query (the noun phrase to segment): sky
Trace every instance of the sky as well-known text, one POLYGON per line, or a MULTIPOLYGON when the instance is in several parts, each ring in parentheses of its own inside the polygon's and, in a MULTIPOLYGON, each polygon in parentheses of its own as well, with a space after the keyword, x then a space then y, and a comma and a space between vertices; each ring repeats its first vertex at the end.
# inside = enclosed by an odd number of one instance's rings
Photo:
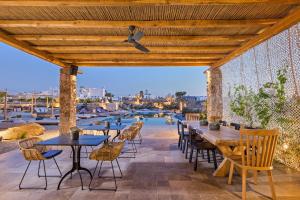
MULTIPOLYGON (((203 73, 207 67, 109 67, 103 67, 99 68, 95 67, 79 67, 83 74, 78 75, 78 86, 93 87, 99 88, 103 87, 116 96, 120 96, 133 95, 137 93, 141 90, 148 90, 154 96, 165 96, 168 94, 173 94, 177 91, 186 91, 188 95, 202 96, 206 95, 206 79, 203 73)), ((59 67, 36 57, 23 52, 0 42, 0 67, 1 71, 0 82, 0 90, 7 89, 12 92, 21 92, 42 91, 59 87, 59 67)))

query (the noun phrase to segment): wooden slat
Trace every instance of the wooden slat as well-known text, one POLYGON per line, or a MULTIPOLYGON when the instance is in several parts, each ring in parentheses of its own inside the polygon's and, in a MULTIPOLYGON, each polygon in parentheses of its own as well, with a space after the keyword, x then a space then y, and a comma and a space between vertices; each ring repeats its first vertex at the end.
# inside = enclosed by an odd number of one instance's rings
POLYGON ((277 34, 295 24, 299 22, 300 20, 300 7, 299 7, 295 9, 287 16, 279 21, 274 25, 268 29, 267 29, 262 33, 252 39, 241 46, 241 47, 237 49, 221 60, 213 64, 213 67, 219 67, 226 63, 245 52, 249 49, 259 44, 277 34))
POLYGON ((108 61, 117 60, 143 60, 170 59, 183 59, 181 60, 190 59, 215 59, 224 57, 227 54, 207 54, 204 53, 200 54, 163 54, 165 55, 157 54, 50 54, 57 58, 66 59, 88 60, 110 60, 108 61))
POLYGON ((161 28, 165 27, 182 28, 194 28, 198 27, 207 28, 228 28, 237 27, 239 28, 253 26, 266 26, 275 24, 279 19, 253 19, 251 20, 188 20, 156 21, 108 21, 86 20, 71 20, 67 21, 59 20, 0 20, 0 27, 5 28, 22 28, 26 27, 37 28, 125 28, 127 29, 129 25, 134 25, 138 27, 147 28, 161 28))
POLYGON ((261 145, 262 141, 262 137, 258 136, 257 149, 257 155, 256 166, 259 167, 260 167, 261 159, 262 149, 261 145))
POLYGON ((249 135, 245 136, 247 137, 246 142, 246 150, 247 154, 246 157, 247 161, 246 162, 247 167, 248 166, 252 165, 250 163, 250 139, 249 135))
POLYGON ((32 48, 30 45, 25 42, 21 41, 19 41, 9 36, 4 32, 1 29, 0 32, 0 41, 1 41, 9 45, 25 52, 35 56, 52 63, 62 67, 69 67, 71 66, 63 62, 59 59, 55 58, 52 56, 42 51, 32 48))
POLYGON ((84 1, 80 0, 70 0, 66 1, 60 0, 0 0, 0 6, 69 6, 73 7, 82 6, 126 6, 149 5, 159 5, 157 4, 164 5, 201 5, 205 4, 220 5, 224 5, 247 4, 296 4, 300 2, 297 0, 171 0, 173 1, 167 0, 145 0, 147 1, 141 0, 128 0, 124 1, 114 0, 107 0, 103 1, 95 0, 84 1))
MULTIPOLYGON (((104 51, 104 52, 109 51, 113 53, 115 52, 128 53, 132 52, 137 53, 143 53, 136 49, 132 46, 36 46, 35 48, 40 50, 52 52, 50 53, 67 53, 71 52, 76 53, 83 53, 87 51, 91 52, 95 51, 99 52, 104 51)), ((180 46, 162 47, 156 47, 150 46, 152 47, 147 47, 150 51, 150 53, 197 53, 204 52, 221 53, 225 53, 231 51, 236 48, 238 48, 238 46, 196 46, 184 47, 180 46)))
POLYGON ((257 137, 259 136, 253 136, 252 139, 252 145, 251 149, 252 147, 251 155, 252 153, 251 157, 252 156, 251 160, 251 164, 252 166, 256 166, 256 162, 257 156, 256 158, 257 154, 256 152, 257 148, 257 137))
MULTIPOLYGON (((109 36, 89 35, 10 35, 13 37, 18 40, 37 41, 93 41, 114 42, 121 42, 128 38, 126 37, 128 36, 109 36)), ((210 36, 145 36, 140 40, 143 42, 159 42, 160 40, 164 41, 175 42, 179 40, 182 41, 187 41, 202 42, 211 41, 222 42, 231 41, 242 42, 248 40, 252 38, 257 35, 212 35, 210 36)))

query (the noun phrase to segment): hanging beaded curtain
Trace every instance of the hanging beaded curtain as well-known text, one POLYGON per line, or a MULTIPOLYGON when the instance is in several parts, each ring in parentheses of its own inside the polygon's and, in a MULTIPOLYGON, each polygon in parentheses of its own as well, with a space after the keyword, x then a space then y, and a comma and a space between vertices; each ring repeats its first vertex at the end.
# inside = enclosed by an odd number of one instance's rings
MULTIPOLYGON (((300 83, 300 23, 273 37, 259 45, 249 50, 242 55, 221 67, 223 80, 222 79, 223 85, 223 120, 230 122, 234 122, 243 123, 241 119, 233 114, 230 109, 230 99, 229 94, 232 94, 233 90, 236 85, 244 85, 256 92, 264 83, 274 81, 276 80, 276 72, 283 67, 288 65, 287 82, 285 86, 288 102, 286 106, 285 118, 294 120, 287 126, 282 127, 278 125, 275 120, 271 120, 270 124, 268 128, 281 128, 281 134, 276 154, 276 159, 281 162, 289 166, 300 170, 300 99, 299 95, 300 83)), ((274 115, 274 119, 278 117, 274 115)))

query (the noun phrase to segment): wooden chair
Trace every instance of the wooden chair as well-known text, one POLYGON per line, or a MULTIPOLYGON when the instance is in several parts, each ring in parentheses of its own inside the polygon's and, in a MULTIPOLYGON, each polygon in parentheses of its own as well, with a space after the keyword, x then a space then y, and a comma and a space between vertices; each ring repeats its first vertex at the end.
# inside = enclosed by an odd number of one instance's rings
POLYGON ((44 146, 39 146, 35 144, 41 141, 41 139, 37 137, 31 137, 33 138, 29 138, 21 140, 18 143, 20 150, 22 153, 25 159, 29 162, 25 171, 19 184, 19 189, 42 189, 46 190, 47 188, 47 177, 60 177, 63 175, 62 174, 58 165, 55 159, 55 157, 62 153, 62 150, 49 150, 44 146), (45 179, 45 187, 41 188, 25 188, 21 187, 24 178, 32 161, 39 161, 38 173, 38 177, 44 177, 45 179), (46 170, 45 161, 49 159, 53 159, 57 167, 60 174, 59 176, 50 176, 46 174, 46 170), (44 175, 40 175, 40 165, 43 161, 44 175))
POLYGON ((231 163, 230 168, 230 172, 228 181, 228 185, 232 183, 232 178, 235 165, 242 169, 242 199, 245 200, 246 198, 246 182, 247 174, 248 170, 254 170, 254 182, 257 183, 257 171, 267 171, 269 182, 271 189, 272 195, 272 199, 276 199, 275 189, 274 187, 272 175, 273 166, 272 166, 274 155, 276 145, 279 133, 278 129, 270 130, 243 129, 240 132, 240 146, 243 146, 245 150, 241 152, 241 156, 233 157, 228 157, 231 163))

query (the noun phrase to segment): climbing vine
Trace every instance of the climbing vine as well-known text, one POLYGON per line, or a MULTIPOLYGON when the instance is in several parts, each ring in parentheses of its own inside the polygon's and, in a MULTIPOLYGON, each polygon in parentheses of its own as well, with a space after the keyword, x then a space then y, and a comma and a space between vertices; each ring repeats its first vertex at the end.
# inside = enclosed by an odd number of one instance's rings
MULTIPOLYGON (((239 85, 234 88, 234 93, 230 103, 230 110, 238 116, 243 118, 247 126, 253 127, 254 119, 257 119, 261 128, 267 128, 268 125, 272 117, 275 113, 279 116, 284 112, 284 107, 286 103, 286 97, 285 86, 287 79, 286 75, 287 71, 287 65, 281 69, 277 71, 277 76, 275 82, 268 82, 264 84, 260 89, 259 87, 258 93, 255 94, 251 88, 249 89, 243 85, 239 85)), ((275 120, 279 123, 287 123, 289 120, 283 117, 279 117, 275 120)))

